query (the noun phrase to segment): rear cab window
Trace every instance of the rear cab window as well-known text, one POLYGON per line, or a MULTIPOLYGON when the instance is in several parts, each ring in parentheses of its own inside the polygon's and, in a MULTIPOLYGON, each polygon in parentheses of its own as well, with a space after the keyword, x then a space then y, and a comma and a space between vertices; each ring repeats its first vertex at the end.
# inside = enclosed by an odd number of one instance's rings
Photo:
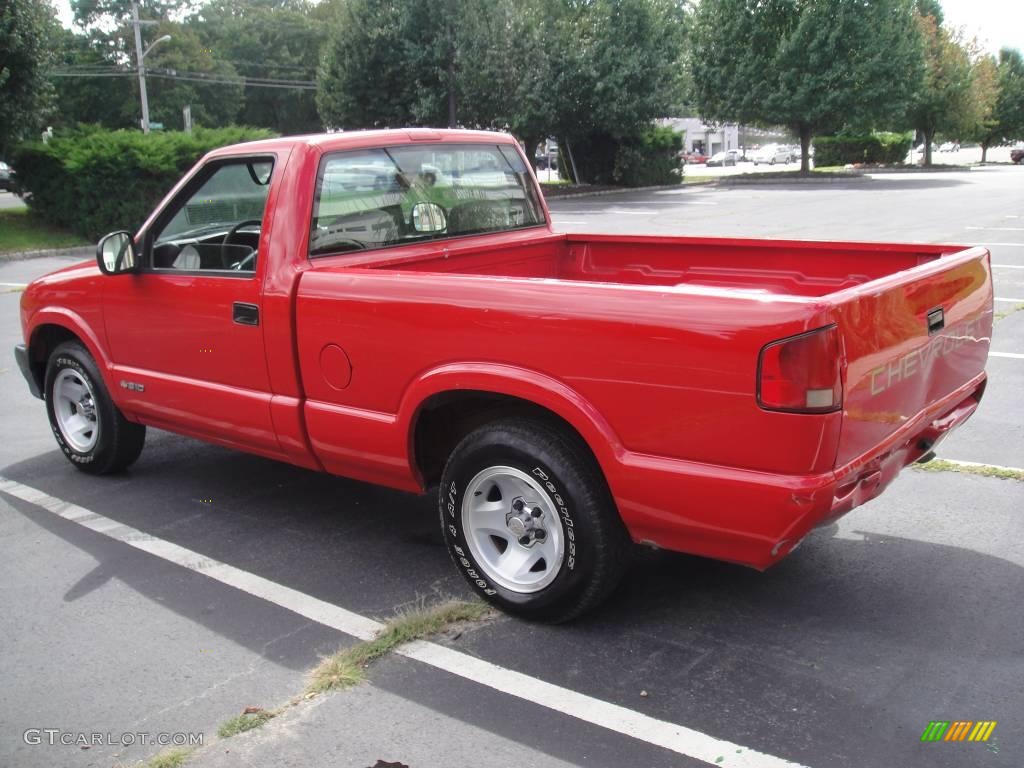
POLYGON ((314 257, 428 241, 499 232, 546 225, 543 207, 525 163, 514 147, 506 145, 445 143, 405 145, 326 154, 320 164, 316 181, 315 200, 309 240, 309 255, 314 257))

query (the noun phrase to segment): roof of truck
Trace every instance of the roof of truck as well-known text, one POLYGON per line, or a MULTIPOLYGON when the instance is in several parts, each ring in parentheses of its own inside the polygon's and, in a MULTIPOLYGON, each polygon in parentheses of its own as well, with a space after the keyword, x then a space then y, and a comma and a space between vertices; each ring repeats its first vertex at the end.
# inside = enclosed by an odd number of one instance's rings
POLYGON ((515 144, 517 140, 511 134, 503 132, 457 129, 409 128, 349 131, 291 136, 260 140, 227 146, 211 151, 212 156, 263 151, 282 151, 298 145, 315 146, 327 151, 364 148, 370 146, 408 144, 423 142, 458 142, 515 144))

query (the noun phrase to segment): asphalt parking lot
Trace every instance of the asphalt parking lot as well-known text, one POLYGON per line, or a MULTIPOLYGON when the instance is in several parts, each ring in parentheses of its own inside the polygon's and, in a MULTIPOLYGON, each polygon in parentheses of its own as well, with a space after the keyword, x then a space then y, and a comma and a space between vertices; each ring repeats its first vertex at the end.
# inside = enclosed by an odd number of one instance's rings
MULTIPOLYGON (((640 551, 624 585, 602 611, 566 627, 538 626, 500 617, 439 641, 441 645, 556 687, 578 705, 571 715, 530 701, 530 691, 504 692, 410 658, 390 657, 371 672, 371 688, 443 717, 451 730, 421 733, 422 740, 457 740, 453 765, 490 765, 494 744, 521 745, 539 766, 542 759, 609 768, 714 765, 775 766, 787 761, 810 768, 1020 766, 1024 752, 1024 519, 1024 483, 1000 478, 907 471, 884 495, 810 537, 797 553, 766 573, 668 552, 640 551), (661 739, 662 729, 604 727, 591 702, 608 702, 645 718, 706 736, 723 751, 700 762, 671 747, 697 738, 661 739), (932 720, 998 721, 987 743, 921 743, 921 733, 932 720)), ((70 732, 204 732, 250 705, 273 706, 300 692, 305 671, 352 636, 210 575, 129 544, 136 532, 359 616, 386 618, 417 601, 468 594, 446 555, 431 500, 310 472, 151 430, 142 459, 125 475, 99 479, 76 472, 55 448, 41 402, 32 399, 8 351, 0 369, 0 409, 5 439, 0 444, 0 476, 41 493, 30 499, 0 490, 0 627, 0 766, 128 766, 157 750, 138 744, 80 748, 26 744, 25 729, 57 728, 70 732), (68 502, 102 516, 92 529, 54 514, 48 498, 68 502), (107 536, 119 523, 128 536, 107 536)), ((887 175, 845 183, 698 187, 557 201, 550 206, 557 229, 585 231, 985 244, 992 252, 998 313, 985 402, 971 421, 940 448, 942 458, 1024 468, 1024 321, 1024 275, 1024 167, 993 167, 960 173, 887 175)), ((17 286, 67 261, 0 262, 0 346, 8 350, 19 340, 17 286)), ((394 723, 378 733, 381 760, 435 768, 391 747, 401 740, 394 723)))

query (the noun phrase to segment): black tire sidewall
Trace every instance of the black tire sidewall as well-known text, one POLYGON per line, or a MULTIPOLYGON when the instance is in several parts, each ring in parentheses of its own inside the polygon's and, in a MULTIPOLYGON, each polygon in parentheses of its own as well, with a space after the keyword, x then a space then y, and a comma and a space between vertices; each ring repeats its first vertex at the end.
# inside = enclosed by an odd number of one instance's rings
POLYGON ((112 459, 112 446, 115 439, 115 407, 91 356, 79 344, 67 343, 57 347, 47 364, 45 379, 46 408, 51 428, 60 449, 69 460, 84 470, 103 472, 112 459), (99 434, 96 443, 89 452, 81 452, 72 447, 65 439, 57 423, 53 399, 53 385, 58 373, 70 369, 88 381, 94 396, 99 434))
POLYGON ((563 611, 565 604, 585 591, 595 568, 593 491, 588 493, 585 479, 565 451, 530 448, 518 435, 496 430, 470 436, 455 452, 446 470, 439 490, 442 528, 448 549, 459 571, 477 594, 509 612, 537 619, 554 618, 563 611), (508 466, 518 469, 536 480, 551 504, 558 511, 565 547, 559 572, 551 584, 536 592, 526 593, 514 592, 492 581, 476 561, 468 545, 462 519, 462 503, 469 483, 480 471, 493 466, 508 466))

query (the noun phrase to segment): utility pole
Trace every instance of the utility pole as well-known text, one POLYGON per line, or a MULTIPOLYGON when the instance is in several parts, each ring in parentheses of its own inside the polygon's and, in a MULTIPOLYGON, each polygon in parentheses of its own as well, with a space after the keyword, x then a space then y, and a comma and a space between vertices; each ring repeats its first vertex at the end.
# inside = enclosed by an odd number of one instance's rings
POLYGON ((139 17, 138 3, 134 2, 132 6, 134 35, 137 58, 137 66, 141 100, 142 118, 142 129, 147 135, 150 131, 150 126, 148 102, 146 86, 141 35, 141 23, 139 17))
POLYGON ((159 43, 172 39, 170 35, 165 35, 151 43, 146 49, 142 49, 141 26, 156 25, 159 21, 144 21, 139 19, 139 10, 137 1, 132 3, 132 21, 137 59, 137 64, 142 110, 142 126, 144 133, 148 134, 150 130, 149 112, 144 65, 144 57, 159 43))

